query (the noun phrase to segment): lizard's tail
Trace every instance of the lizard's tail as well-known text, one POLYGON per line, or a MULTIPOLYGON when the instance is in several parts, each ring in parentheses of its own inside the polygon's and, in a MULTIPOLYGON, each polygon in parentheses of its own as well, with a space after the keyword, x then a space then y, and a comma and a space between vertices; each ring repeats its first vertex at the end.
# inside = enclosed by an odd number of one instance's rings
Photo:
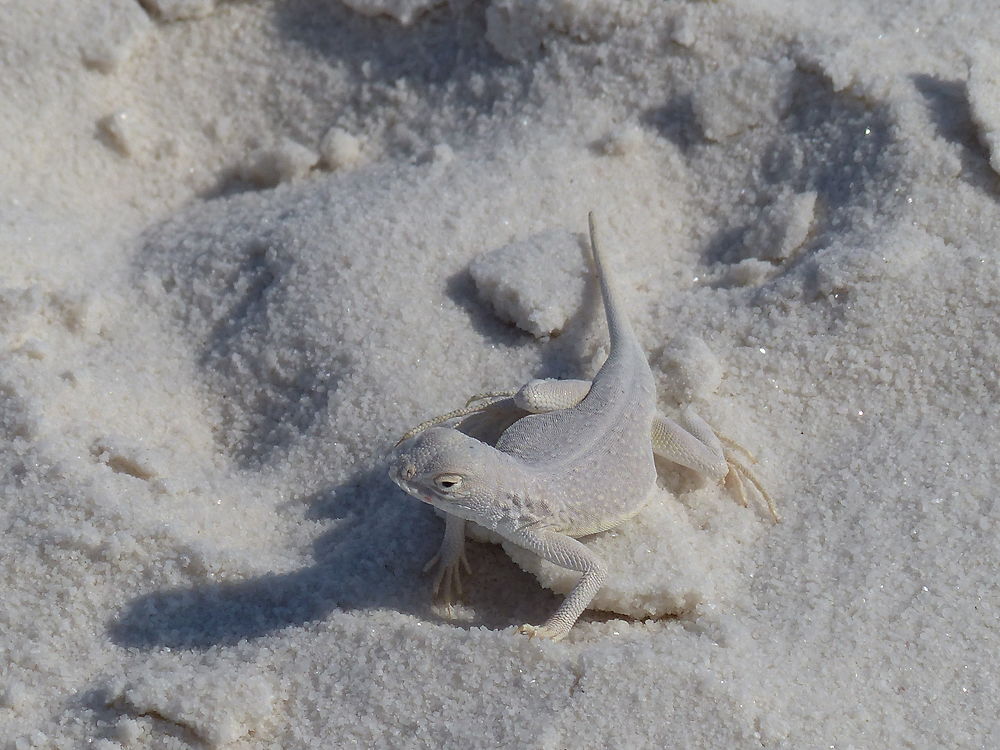
POLYGON ((591 249, 594 263, 600 284, 610 337, 612 343, 628 340, 634 340, 635 336, 627 317, 619 304, 620 296, 619 291, 612 274, 608 271, 601 247, 598 241, 594 211, 589 211, 588 216, 591 249))

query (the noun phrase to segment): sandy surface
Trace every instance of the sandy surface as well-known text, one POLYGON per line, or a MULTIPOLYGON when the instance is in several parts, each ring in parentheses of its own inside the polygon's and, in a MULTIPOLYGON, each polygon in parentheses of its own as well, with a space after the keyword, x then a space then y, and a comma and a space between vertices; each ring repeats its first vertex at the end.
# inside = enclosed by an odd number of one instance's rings
MULTIPOLYGON (((580 747, 993 748, 1000 746, 1000 507, 997 503, 1000 333, 997 239, 1000 235, 1000 21, 983 2, 845 0, 825 11, 791 0, 716 3, 384 0, 253 2, 198 0, 5 2, 0 40, 0 748, 580 747), (515 625, 542 620, 560 601, 495 545, 473 544, 468 596, 450 620, 432 604, 422 566, 439 544, 441 520, 388 481, 381 458, 402 431, 474 394, 544 377, 587 377, 602 362, 607 342, 577 242, 595 208, 668 414, 688 404, 751 451, 785 518, 781 525, 668 464, 646 514, 595 541, 613 567, 607 589, 563 643, 518 638, 515 625)), ((558 576, 519 556, 519 563, 559 589, 558 576)))

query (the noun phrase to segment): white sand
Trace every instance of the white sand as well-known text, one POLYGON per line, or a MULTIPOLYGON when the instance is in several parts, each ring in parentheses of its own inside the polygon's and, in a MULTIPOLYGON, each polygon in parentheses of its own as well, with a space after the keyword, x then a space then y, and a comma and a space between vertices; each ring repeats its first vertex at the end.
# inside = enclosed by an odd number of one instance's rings
POLYGON ((0 29, 0 530, 0 748, 608 747, 993 748, 1000 746, 1000 506, 997 502, 1000 338, 997 16, 987 3, 846 0, 827 12, 794 0, 702 3, 500 0, 478 3, 152 0, 6 2, 0 29), (607 349, 595 298, 571 252, 594 207, 669 411, 691 401, 710 422, 757 454, 759 473, 782 507, 783 525, 667 464, 649 510, 632 524, 595 539, 614 570, 596 605, 641 618, 591 612, 557 645, 515 636, 514 625, 542 620, 560 601, 495 546, 473 544, 469 594, 451 622, 432 606, 421 567, 439 543, 441 520, 390 484, 379 457, 406 428, 481 391, 512 387, 533 377, 586 377, 607 349), (538 257, 548 242, 562 248, 540 272, 486 263, 492 250, 538 257))

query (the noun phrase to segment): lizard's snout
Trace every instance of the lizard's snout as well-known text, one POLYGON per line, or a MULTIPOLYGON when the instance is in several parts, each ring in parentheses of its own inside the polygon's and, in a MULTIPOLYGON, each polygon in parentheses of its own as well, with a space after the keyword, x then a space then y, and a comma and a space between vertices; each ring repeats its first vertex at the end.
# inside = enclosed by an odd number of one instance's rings
POLYGON ((416 467, 408 452, 402 451, 397 448, 390 454, 388 464, 388 471, 390 478, 398 484, 400 481, 407 482, 413 479, 417 472, 416 467))

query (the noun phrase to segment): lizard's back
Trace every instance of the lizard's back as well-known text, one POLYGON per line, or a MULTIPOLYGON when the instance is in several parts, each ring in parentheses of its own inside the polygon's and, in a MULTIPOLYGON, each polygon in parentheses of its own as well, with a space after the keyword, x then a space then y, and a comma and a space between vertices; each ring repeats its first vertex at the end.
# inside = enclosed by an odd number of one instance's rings
POLYGON ((534 483, 527 490, 548 509, 548 520, 568 533, 581 535, 607 529, 635 514, 643 505, 656 477, 649 434, 655 413, 655 386, 648 362, 618 302, 618 295, 607 273, 591 222, 591 243, 606 312, 611 343, 609 357, 595 377, 589 393, 576 407, 526 416, 507 429, 498 440, 496 449, 520 459, 534 483))

